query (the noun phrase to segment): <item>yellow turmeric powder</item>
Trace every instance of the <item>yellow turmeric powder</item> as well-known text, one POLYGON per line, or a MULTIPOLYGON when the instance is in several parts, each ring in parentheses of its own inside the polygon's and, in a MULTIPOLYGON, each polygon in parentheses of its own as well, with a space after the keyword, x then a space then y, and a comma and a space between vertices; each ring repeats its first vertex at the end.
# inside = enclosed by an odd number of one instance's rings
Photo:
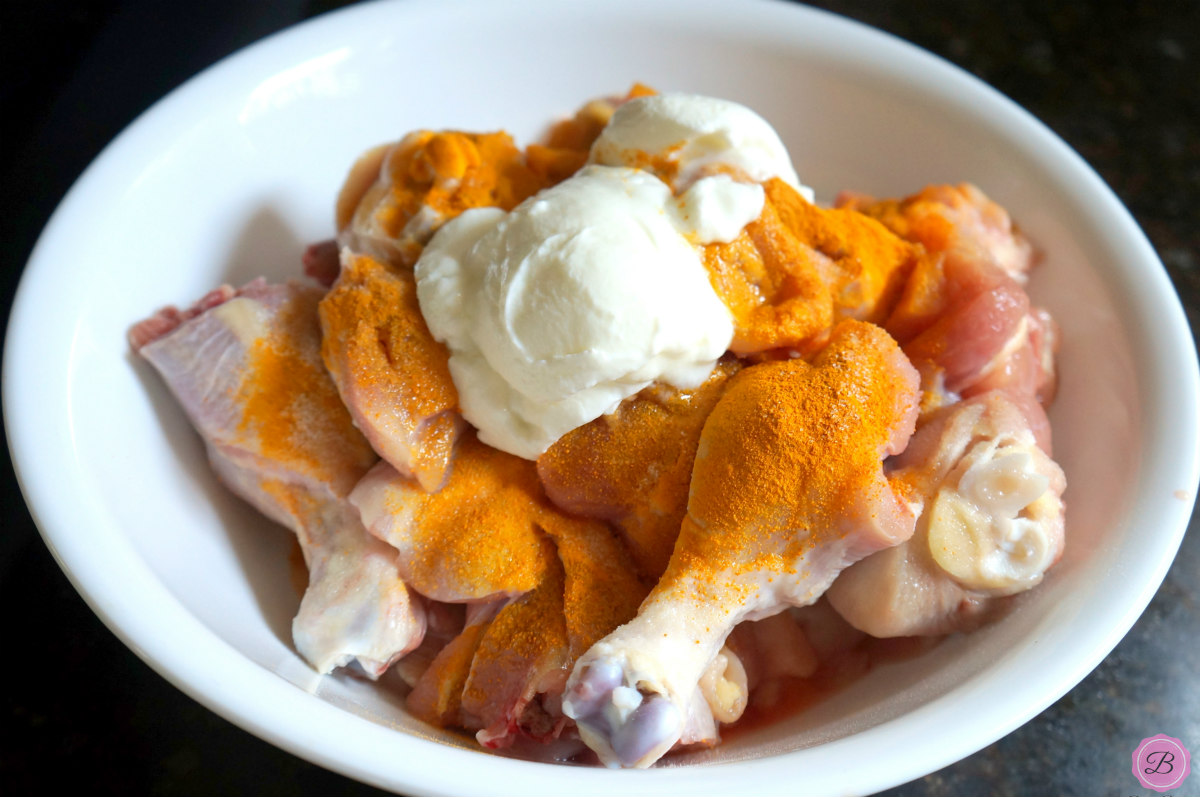
POLYGON ((412 538, 413 552, 404 576, 411 587, 425 594, 439 595, 451 584, 462 594, 484 591, 497 596, 522 594, 540 585, 549 564, 542 535, 535 524, 543 509, 534 463, 487 446, 470 434, 463 437, 457 451, 453 470, 444 487, 436 493, 406 492, 393 508, 393 513, 406 519, 406 534, 412 538))
POLYGON ((844 521, 862 506, 869 506, 885 486, 881 463, 885 446, 896 432, 897 421, 909 414, 916 401, 916 378, 897 345, 880 327, 848 319, 836 328, 829 344, 810 364, 800 359, 767 361, 744 369, 735 375, 706 422, 694 467, 688 511, 670 565, 655 591, 670 590, 683 579, 692 580, 698 574, 742 573, 759 571, 788 572, 792 562, 826 535, 842 535, 844 521))
POLYGON ((623 97, 616 99, 599 99, 588 102, 571 117, 560 121, 551 127, 543 142, 530 144, 526 149, 526 160, 530 169, 541 178, 546 188, 570 177, 585 164, 592 145, 608 122, 617 107, 628 100, 657 93, 654 89, 636 82, 623 97))
POLYGON ((618 525, 642 576, 652 583, 666 569, 686 508, 693 463, 703 423, 721 395, 730 376, 740 368, 740 361, 730 356, 719 363, 705 383, 695 390, 683 391, 659 383, 624 401, 614 412, 568 432, 538 458, 538 473, 550 497, 560 506, 586 516, 603 518, 618 525))
POLYGON ((358 235, 386 243, 395 266, 411 267, 436 229, 465 210, 478 207, 498 207, 507 211, 545 186, 544 179, 531 170, 507 133, 466 133, 454 131, 433 132, 428 130, 413 132, 382 154, 368 152, 352 172, 339 203, 339 219, 345 218, 345 210, 363 182, 362 174, 379 160, 379 178, 361 194, 354 211, 345 225, 358 235))
POLYGON ((735 320, 735 336, 730 349, 743 356, 776 348, 790 348, 807 355, 823 345, 833 324, 846 317, 881 323, 891 311, 910 272, 923 257, 922 248, 901 239, 874 220, 851 210, 826 210, 806 201, 795 189, 777 178, 764 184, 766 196, 763 213, 731 243, 706 245, 702 256, 714 288, 729 308, 735 320))
POLYGON ((280 311, 275 329, 251 345, 237 402, 244 412, 237 429, 242 447, 259 453, 266 460, 284 463, 290 468, 308 475, 314 482, 328 484, 337 495, 345 496, 377 458, 367 441, 355 427, 320 359, 320 331, 317 318, 317 303, 322 294, 314 289, 296 292, 280 311))
POLYGON ((448 370, 448 351, 433 338, 421 313, 411 272, 394 270, 368 255, 347 254, 344 258, 339 279, 318 306, 323 337, 320 352, 347 405, 360 414, 356 420, 387 460, 415 475, 426 489, 437 490, 445 480, 456 440, 464 424, 458 416, 458 395, 448 370))

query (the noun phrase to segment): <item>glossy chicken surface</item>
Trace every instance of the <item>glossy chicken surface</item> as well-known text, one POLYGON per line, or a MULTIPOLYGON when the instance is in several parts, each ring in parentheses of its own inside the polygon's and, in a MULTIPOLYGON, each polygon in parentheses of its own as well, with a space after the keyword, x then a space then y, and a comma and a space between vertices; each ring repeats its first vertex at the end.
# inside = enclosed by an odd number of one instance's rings
POLYGON ((687 514, 667 570, 633 620, 598 643, 578 662, 563 707, 576 721, 584 739, 608 765, 648 766, 673 746, 697 709, 698 681, 736 624, 816 601, 843 568, 877 550, 902 542, 912 534, 915 518, 883 474, 883 459, 902 450, 911 434, 917 411, 917 375, 894 342, 879 327, 849 320, 840 325, 811 365, 801 360, 770 361, 737 373, 705 424, 694 469, 687 514))
POLYGON ((227 288, 215 292, 187 311, 166 310, 133 329, 131 339, 140 352, 158 370, 204 440, 215 471, 231 490, 296 534, 309 570, 309 583, 292 628, 297 649, 323 674, 353 661, 374 678, 421 641, 425 628, 424 607, 401 580, 395 551, 367 534, 354 508, 346 500, 351 489, 377 458, 353 425, 320 361, 316 306, 321 291, 301 284, 270 285, 257 281, 236 292, 227 288))

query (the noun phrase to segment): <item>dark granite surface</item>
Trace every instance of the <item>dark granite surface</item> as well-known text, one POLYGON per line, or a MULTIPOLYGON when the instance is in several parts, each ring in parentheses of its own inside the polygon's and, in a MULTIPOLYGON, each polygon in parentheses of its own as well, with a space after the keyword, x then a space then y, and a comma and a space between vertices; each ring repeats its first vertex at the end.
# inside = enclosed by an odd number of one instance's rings
MULTIPOLYGON (((817 4, 899 35, 977 74, 1035 114, 1076 148, 1115 190, 1147 232, 1183 298, 1194 332, 1200 319, 1200 3, 1095 4, 1028 1, 993 4, 948 2, 848 0, 817 4)), ((279 751, 192 702, 155 674, 101 625, 60 573, 32 526, 6 458, 2 477, 4 525, 0 538, 0 598, 4 623, 0 712, 0 794, 49 792, 60 786, 105 794, 365 794, 378 792, 279 751)), ((144 0, 11 0, 0 5, 0 165, 3 319, 35 235, 73 179, 110 138, 157 98, 214 60, 275 30, 339 4, 316 1, 244 3, 227 0, 182 4, 144 0)), ((1142 737, 1166 732, 1200 752, 1200 533, 1196 520, 1166 581, 1138 624, 1094 673, 1035 720, 974 756, 893 791, 889 795, 1148 794, 1130 776, 1130 752, 1142 737)), ((1200 794, 1200 776, 1194 774, 1177 794, 1200 794)))

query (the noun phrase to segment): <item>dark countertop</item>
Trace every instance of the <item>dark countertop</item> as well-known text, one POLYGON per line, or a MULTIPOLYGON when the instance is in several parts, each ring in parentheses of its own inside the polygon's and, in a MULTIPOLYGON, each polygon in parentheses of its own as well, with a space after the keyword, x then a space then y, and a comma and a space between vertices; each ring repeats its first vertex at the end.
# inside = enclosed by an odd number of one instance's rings
MULTIPOLYGON (((1027 0, 994 5, 925 0, 844 0, 816 3, 914 42, 971 71, 1028 109, 1070 143, 1114 189, 1147 232, 1183 299, 1194 335, 1200 319, 1200 4, 1175 0, 1154 4, 1092 4, 1027 0)), ((38 537, 4 458, 4 530, 0 537, 0 606, 5 607, 0 794, 51 792, 60 787, 97 793, 210 794, 373 794, 377 791, 300 760, 244 732, 184 696, 151 670, 102 626, 69 584, 38 537)), ((0 5, 0 142, 3 324, 21 269, 40 228, 73 180, 106 143, 151 102, 222 56, 276 30, 343 3, 319 0, 252 3, 218 0, 189 4, 133 0, 18 0, 0 5)), ((1200 752, 1200 524, 1194 515, 1190 532, 1162 588, 1132 631, 1089 677, 1039 717, 995 744, 950 767, 886 793, 892 795, 1045 794, 1148 794, 1130 775, 1131 751, 1144 736, 1173 735, 1200 752)), ((1178 794, 1200 794, 1200 775, 1193 775, 1178 794)))

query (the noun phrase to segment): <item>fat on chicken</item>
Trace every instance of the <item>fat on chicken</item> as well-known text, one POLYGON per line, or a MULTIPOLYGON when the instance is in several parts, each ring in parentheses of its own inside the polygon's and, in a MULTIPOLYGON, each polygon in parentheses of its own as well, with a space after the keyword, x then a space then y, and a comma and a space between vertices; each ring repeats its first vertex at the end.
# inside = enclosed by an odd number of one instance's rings
POLYGON ((705 423, 693 472, 688 510, 667 571, 630 621, 594 645, 575 665, 564 700, 564 713, 575 719, 582 738, 608 766, 647 767, 672 748, 698 715, 713 719, 698 685, 736 624, 816 601, 845 567, 876 551, 905 541, 914 531, 915 517, 901 495, 884 475, 883 459, 902 450, 912 433, 918 411, 918 376, 894 341, 878 327, 850 319, 836 326, 829 343, 813 360, 773 360, 749 367, 737 373, 705 423))
POLYGON ((377 678, 391 663, 421 643, 426 625, 424 606, 400 578, 395 551, 366 532, 355 509, 345 500, 354 485, 376 461, 376 455, 352 423, 321 363, 317 304, 323 292, 315 286, 295 282, 272 286, 259 279, 236 291, 224 285, 187 310, 166 309, 132 328, 129 338, 135 349, 157 369, 204 441, 214 470, 230 489, 273 520, 296 533, 309 573, 309 583, 292 627, 296 649, 322 674, 355 661, 364 673, 377 678))

